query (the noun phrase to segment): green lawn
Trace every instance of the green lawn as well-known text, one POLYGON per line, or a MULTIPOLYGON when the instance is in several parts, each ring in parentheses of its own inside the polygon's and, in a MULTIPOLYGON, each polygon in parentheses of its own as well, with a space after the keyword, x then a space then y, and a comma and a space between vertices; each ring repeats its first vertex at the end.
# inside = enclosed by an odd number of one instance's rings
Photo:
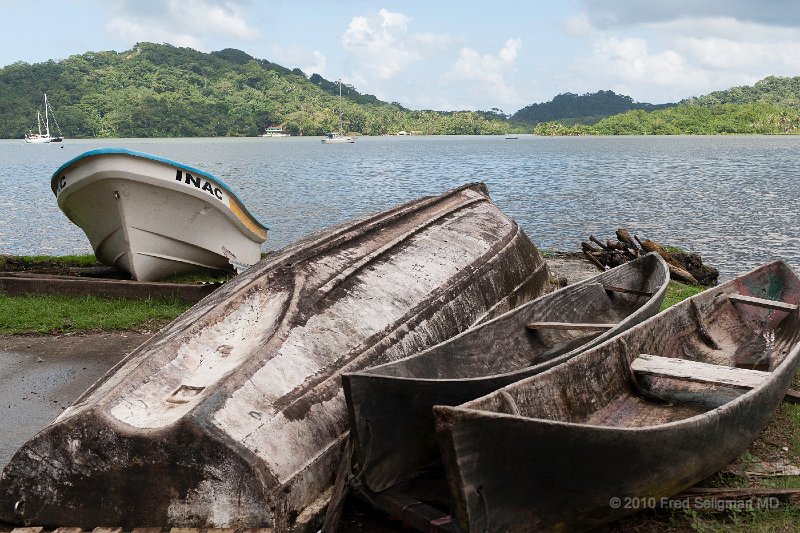
POLYGON ((157 329, 183 313, 191 305, 175 301, 167 301, 152 299, 137 300, 100 298, 92 296, 74 297, 56 295, 11 297, 0 294, 0 335, 31 333, 56 333, 80 331, 93 331, 130 330, 142 328, 157 329))

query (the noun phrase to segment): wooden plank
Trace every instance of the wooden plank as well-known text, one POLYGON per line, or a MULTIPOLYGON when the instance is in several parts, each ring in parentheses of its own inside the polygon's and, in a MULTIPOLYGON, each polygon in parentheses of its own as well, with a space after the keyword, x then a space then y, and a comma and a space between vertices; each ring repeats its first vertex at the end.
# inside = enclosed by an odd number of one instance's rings
POLYGON ((142 527, 138 528, 133 528, 131 532, 132 533, 161 533, 163 529, 164 528, 158 527, 142 527))
POLYGON ((36 526, 38 527, 21 527, 15 528, 10 532, 13 533, 40 533, 42 532, 44 528, 40 526, 36 526))
POLYGON ((95 527, 92 531, 92 533, 122 533, 123 531, 124 530, 120 527, 95 527))
POLYGON ((784 397, 784 399, 787 403, 798 404, 800 403, 800 391, 795 390, 793 389, 789 389, 784 397))
POLYGON ((379 508, 396 519, 401 520, 402 524, 418 530, 433 533, 453 533, 457 532, 450 516, 402 491, 394 487, 378 493, 367 492, 369 499, 379 508))
POLYGON ((771 309, 789 312, 796 310, 798 307, 797 305, 784 302, 759 298, 737 294, 728 295, 730 301, 734 303, 738 303, 771 309))
POLYGON ((58 527, 52 532, 55 533, 81 533, 83 532, 82 528, 78 527, 58 527))
POLYGON ((754 388, 760 385, 771 373, 762 371, 745 369, 699 362, 689 360, 642 354, 632 362, 631 367, 635 373, 680 379, 693 382, 710 383, 746 388, 754 388))
POLYGON ((199 301, 221 285, 217 282, 200 285, 168 283, 164 282, 142 282, 130 280, 83 278, 72 276, 42 275, 29 273, 3 272, 0 275, 0 293, 10 296, 39 295, 56 294, 60 295, 81 296, 90 295, 111 298, 145 299, 149 298, 164 299, 177 299, 182 302, 192 304, 199 301))
POLYGON ((643 291, 626 288, 607 285, 603 285, 603 289, 606 291, 611 292, 630 294, 641 296, 652 297, 655 293, 647 291, 643 291))
POLYGON ((603 331, 614 327, 618 324, 608 323, 582 323, 560 322, 530 322, 525 327, 530 330, 546 329, 569 330, 603 331))

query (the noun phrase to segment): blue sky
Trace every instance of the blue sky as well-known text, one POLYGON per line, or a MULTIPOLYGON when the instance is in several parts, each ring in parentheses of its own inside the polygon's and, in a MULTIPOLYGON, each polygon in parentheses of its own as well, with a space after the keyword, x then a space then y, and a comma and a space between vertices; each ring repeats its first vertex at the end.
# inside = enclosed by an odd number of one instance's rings
POLYGON ((657 0, 568 0, 564 1, 500 0, 479 2, 468 0, 69 0, 40 2, 0 0, 0 67, 19 61, 34 63, 91 51, 131 49, 136 42, 145 41, 185 46, 207 52, 235 47, 257 58, 353 84, 359 90, 413 109, 457 110, 498 108, 509 114, 528 104, 547 101, 564 92, 582 93, 609 89, 642 102, 665 103, 739 85, 749 85, 769 75, 800 76, 800 2, 789 0, 657 0))

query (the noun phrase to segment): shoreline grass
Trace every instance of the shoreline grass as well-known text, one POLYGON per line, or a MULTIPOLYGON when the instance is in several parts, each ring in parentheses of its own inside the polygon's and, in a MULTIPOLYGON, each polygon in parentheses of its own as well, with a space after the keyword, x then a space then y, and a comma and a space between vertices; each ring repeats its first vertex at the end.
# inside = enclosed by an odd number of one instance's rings
POLYGON ((159 329, 188 309, 191 305, 175 300, 141 299, 142 300, 104 298, 92 296, 33 295, 23 296, 13 296, 0 295, 0 335, 4 336, 22 334, 47 334, 73 332, 116 331, 143 329, 159 329))

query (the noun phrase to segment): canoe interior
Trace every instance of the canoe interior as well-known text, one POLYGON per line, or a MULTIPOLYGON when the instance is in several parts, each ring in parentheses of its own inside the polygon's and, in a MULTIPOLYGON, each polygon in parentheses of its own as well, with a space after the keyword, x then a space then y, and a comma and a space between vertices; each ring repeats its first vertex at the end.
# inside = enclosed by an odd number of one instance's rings
POLYGON ((774 263, 742 279, 705 292, 693 298, 706 334, 699 327, 689 299, 631 331, 630 335, 610 342, 598 348, 606 357, 573 358, 569 372, 550 372, 505 388, 503 394, 493 394, 465 404, 465 408, 513 414, 515 408, 520 416, 582 424, 616 427, 644 427, 681 420, 716 408, 745 393, 747 389, 729 386, 694 383, 678 379, 650 376, 635 378, 646 393, 644 397, 631 385, 625 368, 641 353, 735 367, 740 360, 757 361, 760 368, 771 371, 781 364, 791 349, 800 339, 800 320, 797 313, 768 309, 729 301, 728 292, 792 303, 800 302, 800 288, 796 278, 783 263, 774 263), (717 347, 707 340, 708 334, 717 347))
POLYGON ((611 498, 659 498, 671 496, 707 478, 741 454, 765 426, 782 399, 800 364, 800 313, 731 301, 730 295, 735 294, 796 304, 800 301, 800 281, 783 262, 776 262, 680 303, 616 337, 542 373, 514 383, 475 400, 453 407, 434 407, 438 439, 453 500, 453 513, 461 532, 501 531, 513 532, 590 530, 637 510, 623 506, 610 507, 611 498), (645 373, 642 361, 656 361, 657 356, 672 364, 724 374, 763 376, 764 380, 746 388, 732 380, 727 385, 692 382, 697 375, 666 379, 666 372, 645 373))
POLYGON ((541 297, 433 347, 403 359, 343 377, 357 474, 366 488, 373 492, 380 492, 414 475, 439 457, 432 411, 433 405, 456 405, 481 396, 509 383, 542 371, 605 339, 655 314, 659 308, 669 277, 666 265, 657 255, 650 255, 587 280, 541 297), (526 327, 532 321, 555 323, 611 323, 614 327, 591 331, 573 329, 541 328, 533 330, 526 327), (617 291, 608 291, 603 287, 616 287, 617 291))
POLYGON ((657 257, 653 255, 617 268, 604 275, 537 299, 505 315, 425 351, 397 362, 366 370, 366 374, 421 379, 455 379, 476 378, 507 373, 539 366, 543 369, 563 355, 585 346, 601 336, 605 338, 613 336, 614 332, 548 328, 528 330, 525 325, 531 322, 604 323, 619 324, 643 306, 652 301, 653 297, 605 290, 604 286, 624 288, 657 295, 656 307, 660 302, 668 278, 657 257))

